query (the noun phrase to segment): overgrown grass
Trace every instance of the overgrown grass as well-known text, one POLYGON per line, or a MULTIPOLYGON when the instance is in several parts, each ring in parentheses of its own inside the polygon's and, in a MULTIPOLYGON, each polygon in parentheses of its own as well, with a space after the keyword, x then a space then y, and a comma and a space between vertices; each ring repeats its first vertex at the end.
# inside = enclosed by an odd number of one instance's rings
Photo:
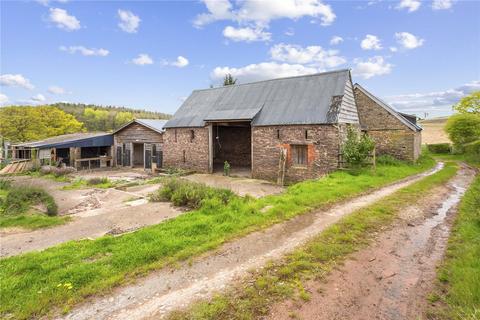
POLYGON ((106 189, 111 188, 116 186, 116 182, 115 182, 111 180, 106 177, 93 177, 95 178, 86 179, 82 178, 78 178, 73 181, 68 185, 62 187, 62 190, 72 190, 93 187, 97 188, 106 189))
POLYGON ((74 304, 93 294, 105 292, 112 288, 151 270, 160 268, 170 263, 189 258, 214 248, 231 239, 301 214, 359 194, 433 167, 434 161, 430 158, 424 158, 416 165, 399 164, 392 166, 378 166, 375 172, 368 169, 353 175, 347 172, 335 172, 321 179, 303 182, 289 187, 285 193, 266 197, 258 200, 233 196, 227 205, 219 198, 205 199, 200 208, 157 225, 144 228, 138 231, 117 237, 107 236, 91 241, 87 240, 69 242, 40 252, 33 252, 0 260, 0 277, 2 302, 0 306, 0 315, 22 319, 45 314, 57 307, 61 307, 66 311, 74 304), (56 284, 68 282, 72 284, 72 289, 66 290, 56 284))
POLYGON ((45 206, 47 215, 54 216, 58 214, 58 207, 51 195, 41 188, 24 186, 20 187, 11 187, 2 203, 3 209, 3 215, 10 215, 10 216, 22 214, 28 211, 32 205, 42 204, 45 206))
POLYGON ((199 320, 204 319, 255 319, 267 315, 272 304, 288 298, 307 301, 311 298, 304 287, 306 281, 313 279, 321 280, 337 265, 343 261, 348 255, 367 245, 373 237, 373 233, 392 222, 402 208, 417 201, 434 187, 447 181, 456 174, 457 167, 451 163, 437 173, 400 190, 393 194, 365 208, 360 209, 342 219, 322 232, 319 236, 310 241, 303 247, 286 256, 283 260, 273 263, 256 273, 243 284, 225 293, 217 295, 209 301, 197 302, 187 310, 175 312, 169 316, 170 320, 191 319, 199 320))
POLYGON ((45 216, 44 214, 36 212, 31 212, 31 213, 12 216, 4 215, 0 215, 0 228, 19 227, 32 230, 42 228, 50 227, 60 225, 66 223, 72 219, 69 217, 49 216, 45 216))
POLYGON ((475 180, 466 193, 461 201, 446 252, 446 257, 439 271, 438 276, 439 281, 438 288, 432 295, 437 298, 440 302, 436 307, 431 307, 429 316, 433 319, 442 319, 469 320, 480 319, 480 175, 475 180))
POLYGON ((205 201, 215 199, 219 200, 223 205, 227 204, 230 199, 234 197, 234 193, 228 189, 224 189, 209 187, 204 184, 175 178, 165 180, 162 186, 158 191, 149 195, 151 201, 170 201, 177 206, 186 206, 192 209, 198 209, 205 201))
POLYGON ((26 174, 27 175, 33 177, 39 177, 52 180, 59 182, 70 182, 72 179, 72 177, 68 175, 56 175, 52 173, 44 174, 38 171, 31 171, 26 174))

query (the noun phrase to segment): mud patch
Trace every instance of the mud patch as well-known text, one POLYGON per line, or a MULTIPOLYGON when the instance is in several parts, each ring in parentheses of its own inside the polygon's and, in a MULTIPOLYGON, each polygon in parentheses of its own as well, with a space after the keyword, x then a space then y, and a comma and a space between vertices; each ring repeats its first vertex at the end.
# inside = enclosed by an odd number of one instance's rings
POLYGON ((436 267, 443 255, 455 209, 468 184, 472 181, 474 174, 471 170, 463 168, 455 178, 445 187, 434 190, 433 195, 408 208, 401 214, 400 218, 391 229, 379 235, 372 245, 352 255, 350 260, 329 275, 326 280, 326 284, 316 281, 311 281, 305 286, 311 294, 310 302, 300 304, 292 300, 274 306, 269 319, 291 319, 289 314, 293 314, 300 319, 380 319, 385 320, 421 319, 425 308, 426 298, 434 283, 436 267))

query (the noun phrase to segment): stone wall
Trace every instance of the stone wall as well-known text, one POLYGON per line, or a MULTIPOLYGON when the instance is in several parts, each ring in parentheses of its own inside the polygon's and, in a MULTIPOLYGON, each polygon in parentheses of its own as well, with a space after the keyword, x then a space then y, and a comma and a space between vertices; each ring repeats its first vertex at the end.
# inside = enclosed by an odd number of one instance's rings
POLYGON ((359 89, 355 88, 355 95, 361 127, 374 139, 376 147, 376 155, 382 155, 386 154, 402 160, 413 161, 417 159, 420 153, 421 136, 421 132, 417 132, 408 127, 384 108, 378 104, 359 89))
POLYGON ((322 175, 338 168, 338 159, 341 141, 341 137, 339 129, 343 125, 292 125, 290 126, 265 126, 252 128, 252 151, 253 155, 252 172, 252 177, 262 179, 276 181, 278 174, 280 151, 283 148, 287 150, 287 158, 285 178, 285 182, 294 182, 318 177, 322 175), (294 165, 292 159, 292 145, 307 145, 308 155, 307 165, 294 165), (307 129, 307 135, 304 133, 307 129))
POLYGON ((208 131, 208 127, 202 128, 174 128, 166 129, 164 136, 164 167, 169 167, 180 168, 200 172, 207 173, 209 168, 209 154, 208 131), (193 131, 193 140, 192 137, 192 129, 193 131))

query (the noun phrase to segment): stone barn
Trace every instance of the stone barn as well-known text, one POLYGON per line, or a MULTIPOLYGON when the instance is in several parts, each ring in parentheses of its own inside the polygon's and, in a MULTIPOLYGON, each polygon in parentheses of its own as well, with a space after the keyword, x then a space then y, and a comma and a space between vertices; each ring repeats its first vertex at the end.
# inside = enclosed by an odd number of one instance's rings
POLYGON ((339 159, 342 143, 345 139, 347 126, 359 127, 359 123, 350 70, 341 70, 331 72, 269 80, 194 91, 164 127, 164 165, 168 167, 178 167, 206 173, 222 171, 225 160, 231 165, 233 175, 237 173, 266 180, 295 181, 318 177, 339 167, 339 159))
POLYGON ((143 168, 147 170, 152 170, 162 167, 163 159, 163 144, 164 126, 167 120, 145 119, 135 119, 118 129, 113 133, 114 147, 114 156, 116 167, 143 168))
POLYGON ((416 116, 400 113, 396 111, 391 107, 358 84, 355 84, 354 89, 361 129, 374 139, 376 147, 376 151, 377 155, 390 155, 398 159, 409 161, 416 161, 421 153, 421 130, 423 129, 416 124, 416 116))

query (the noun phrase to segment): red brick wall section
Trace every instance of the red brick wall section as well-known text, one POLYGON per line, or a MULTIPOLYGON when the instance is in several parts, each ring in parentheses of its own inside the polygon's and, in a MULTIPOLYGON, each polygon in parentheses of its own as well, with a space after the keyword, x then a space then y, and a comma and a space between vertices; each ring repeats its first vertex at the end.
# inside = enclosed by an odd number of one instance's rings
POLYGON ((208 128, 204 127, 205 128, 176 128, 166 129, 164 136, 164 167, 180 168, 200 172, 207 173, 208 171, 209 154, 208 149, 208 128), (193 142, 191 139, 191 130, 194 130, 194 137, 193 142), (185 156, 185 163, 184 160, 184 154, 185 156))
POLYGON ((338 157, 341 140, 341 136, 339 133, 339 126, 329 125, 292 125, 288 126, 278 126, 252 127, 252 150, 253 154, 252 173, 253 178, 265 179, 275 181, 278 175, 278 169, 280 153, 280 148, 287 148, 287 162, 285 178, 285 182, 294 182, 319 177, 338 168, 338 157), (305 166, 295 166, 292 162, 290 145, 294 144, 307 145, 308 155, 308 164, 305 166), (280 139, 277 138, 277 130, 280 130, 280 139), (305 130, 308 130, 308 138, 305 137, 305 130))

